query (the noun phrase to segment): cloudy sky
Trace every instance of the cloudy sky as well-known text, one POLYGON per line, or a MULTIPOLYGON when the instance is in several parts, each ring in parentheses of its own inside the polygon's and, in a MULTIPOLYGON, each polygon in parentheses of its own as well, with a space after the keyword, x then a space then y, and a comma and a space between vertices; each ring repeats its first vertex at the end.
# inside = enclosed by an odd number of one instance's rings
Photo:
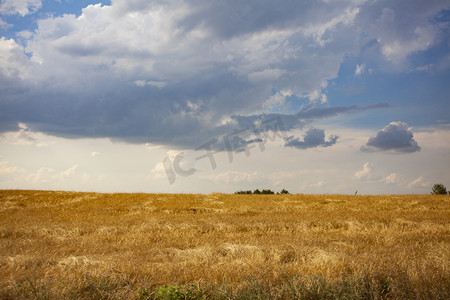
POLYGON ((248 0, 215 1, 203 0, 115 0, 102 2, 82 0, 0 0, 0 188, 68 190, 108 192, 205 193, 267 188, 277 191, 285 188, 292 193, 382 194, 389 193, 429 193, 434 183, 450 184, 450 0, 383 1, 347 0, 332 1, 248 0))

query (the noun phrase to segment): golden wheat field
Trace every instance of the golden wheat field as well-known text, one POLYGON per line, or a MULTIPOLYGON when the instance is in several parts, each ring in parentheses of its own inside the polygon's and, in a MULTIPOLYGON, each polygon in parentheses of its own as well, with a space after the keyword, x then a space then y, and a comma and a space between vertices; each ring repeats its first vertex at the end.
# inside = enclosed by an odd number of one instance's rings
POLYGON ((433 195, 354 196, 332 195, 274 195, 112 194, 34 191, 0 191, 0 299, 34 298, 39 299, 296 299, 338 298, 359 299, 450 299, 450 197, 433 195))

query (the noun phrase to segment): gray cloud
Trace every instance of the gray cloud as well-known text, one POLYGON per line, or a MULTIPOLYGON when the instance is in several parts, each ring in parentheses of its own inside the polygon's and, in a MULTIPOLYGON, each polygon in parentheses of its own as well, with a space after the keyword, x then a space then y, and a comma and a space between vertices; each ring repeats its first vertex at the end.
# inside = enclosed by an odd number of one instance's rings
POLYGON ((282 117, 283 125, 286 131, 294 129, 301 129, 307 124, 313 121, 333 117, 342 114, 346 114, 355 112, 359 112, 377 109, 382 109, 392 107, 387 103, 379 103, 374 105, 364 106, 353 105, 351 106, 342 106, 320 107, 307 107, 294 114, 265 114, 245 116, 239 115, 232 116, 232 118, 241 127, 251 127, 255 124, 262 121, 275 118, 279 116, 282 117))
POLYGON ((407 124, 403 122, 392 122, 386 126, 373 137, 370 138, 365 146, 361 147, 361 151, 391 151, 399 153, 410 153, 420 151, 421 149, 413 137, 413 133, 409 129, 407 124))
POLYGON ((325 141, 325 134, 323 129, 312 128, 307 131, 302 140, 299 139, 292 136, 288 138, 286 144, 285 142, 285 147, 292 147, 300 149, 304 149, 320 147, 327 147, 331 146, 335 144, 338 138, 338 136, 333 135, 328 138, 328 141, 325 141))

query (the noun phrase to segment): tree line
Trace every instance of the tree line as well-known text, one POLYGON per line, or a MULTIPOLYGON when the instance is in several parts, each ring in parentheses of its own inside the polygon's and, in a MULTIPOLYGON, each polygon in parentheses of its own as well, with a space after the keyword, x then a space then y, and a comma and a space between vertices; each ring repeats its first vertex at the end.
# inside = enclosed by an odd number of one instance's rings
MULTIPOLYGON (((264 190, 255 189, 254 191, 248 190, 242 191, 236 191, 235 194, 275 194, 275 193, 275 192, 269 189, 262 189, 264 190)), ((276 194, 289 194, 289 193, 286 189, 282 189, 281 191, 276 193, 276 194)))

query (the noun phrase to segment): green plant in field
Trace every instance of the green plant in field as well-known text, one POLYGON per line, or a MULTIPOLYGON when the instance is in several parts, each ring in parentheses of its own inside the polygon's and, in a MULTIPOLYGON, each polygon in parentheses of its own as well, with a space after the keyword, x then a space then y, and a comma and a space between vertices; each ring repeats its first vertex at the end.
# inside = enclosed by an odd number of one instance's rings
POLYGON ((145 285, 145 286, 139 289, 138 292, 138 299, 150 299, 150 298, 152 294, 151 289, 145 285))
POLYGON ((159 288, 156 294, 156 298, 163 300, 174 300, 183 299, 188 300, 201 299, 205 299, 200 290, 194 285, 190 285, 182 287, 175 285, 174 286, 168 285, 169 286, 159 288))
POLYGON ((163 286, 159 287, 156 291, 152 291, 152 289, 146 286, 138 290, 138 299, 147 299, 170 300, 201 300, 206 299, 202 292, 197 286, 193 285, 180 286, 176 285, 171 285, 163 286))

